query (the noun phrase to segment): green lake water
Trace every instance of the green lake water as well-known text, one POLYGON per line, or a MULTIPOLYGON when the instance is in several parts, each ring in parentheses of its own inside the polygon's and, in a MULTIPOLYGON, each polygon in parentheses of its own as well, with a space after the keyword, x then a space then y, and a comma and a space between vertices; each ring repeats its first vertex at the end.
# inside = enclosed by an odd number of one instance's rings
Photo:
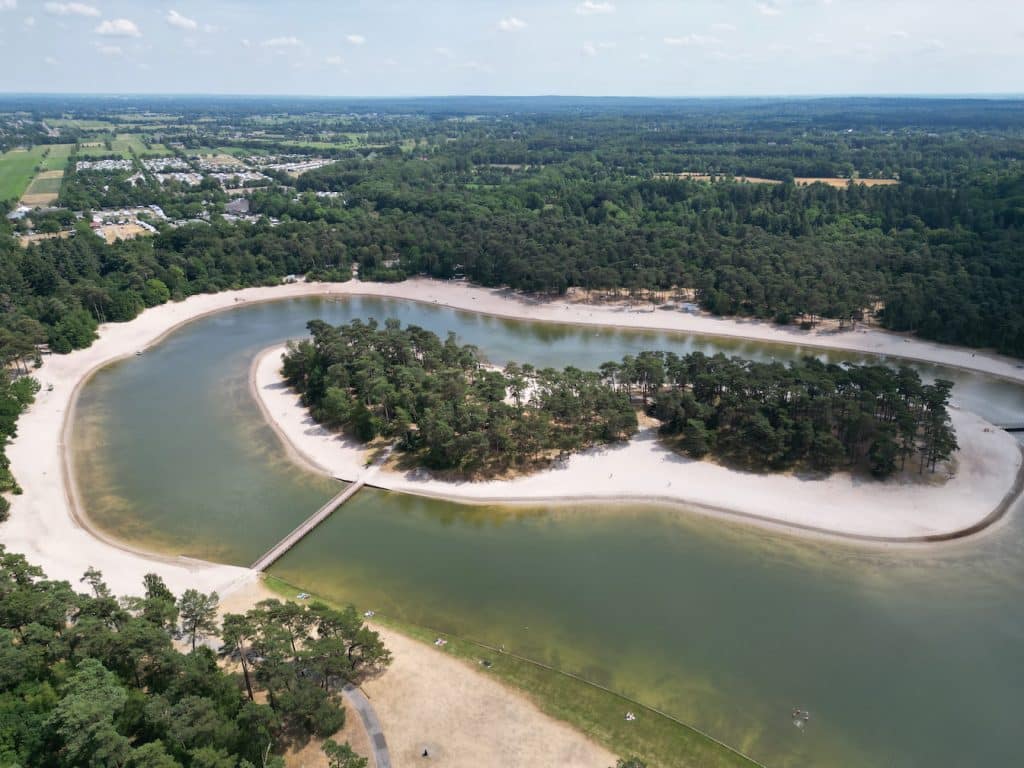
MULTIPOLYGON (((584 676, 677 715, 771 765, 955 766, 1020 764, 1024 750, 1017 740, 1024 672, 1024 515, 1015 514, 996 531, 940 548, 885 550, 806 541, 654 506, 474 507, 365 489, 274 566, 272 573, 313 591, 426 626, 492 643, 584 676), (810 709, 813 719, 802 733, 788 721, 791 707, 810 709)), ((246 375, 257 350, 303 333, 307 319, 396 318, 478 345, 490 361, 590 367, 644 349, 721 351, 755 359, 793 359, 799 350, 762 344, 508 321, 411 302, 355 298, 346 300, 301 299, 249 306, 192 322, 144 355, 105 368, 82 390, 75 425, 75 464, 86 509, 97 525, 129 542, 161 550, 247 565, 337 490, 337 484, 292 466, 249 395, 246 375)), ((941 375, 956 381, 955 400, 995 421, 1024 420, 1024 389, 999 380, 918 365, 924 376, 941 375)), ((829 360, 863 360, 860 356, 829 352, 829 360)))

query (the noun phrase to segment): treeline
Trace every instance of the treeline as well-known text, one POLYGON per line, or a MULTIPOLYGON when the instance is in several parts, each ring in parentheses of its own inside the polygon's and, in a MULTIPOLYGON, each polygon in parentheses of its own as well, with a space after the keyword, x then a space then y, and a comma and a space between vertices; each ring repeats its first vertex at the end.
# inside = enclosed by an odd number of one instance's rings
MULTIPOLYGON (((40 569, 0 547, 0 764, 33 768, 80 768, 84 766, 119 766, 135 768, 284 768, 283 752, 290 746, 305 744, 312 736, 329 737, 345 723, 338 687, 345 681, 358 682, 389 664, 390 654, 351 607, 341 612, 319 604, 306 607, 266 600, 244 615, 225 615, 220 656, 240 664, 242 675, 222 671, 216 652, 195 642, 216 632, 217 595, 188 590, 178 599, 155 573, 144 577, 145 597, 115 599, 96 570, 90 569, 82 579, 92 594, 77 594, 68 583, 48 580, 40 569), (176 651, 171 638, 183 636, 193 649, 187 655, 176 651)), ((332 746, 334 754, 348 747, 332 746)))
MULTIPOLYGON (((21 489, 10 470, 10 463, 6 453, 6 446, 9 440, 17 435, 17 419, 34 400, 40 386, 37 380, 27 375, 19 375, 6 365, 0 375, 0 493, 9 492, 20 494, 21 489)), ((0 495, 0 522, 6 521, 9 513, 10 503, 6 496, 0 495)))
POLYGON ((569 367, 561 371, 511 365, 503 372, 486 368, 474 346, 459 346, 451 333, 443 343, 436 335, 417 326, 400 327, 399 322, 389 319, 381 329, 374 320, 367 323, 356 320, 336 328, 316 319, 308 324, 312 339, 290 344, 282 367, 285 380, 300 393, 317 421, 341 429, 363 443, 384 436, 425 466, 436 469, 454 469, 467 474, 490 475, 547 461, 554 454, 627 439, 637 428, 637 418, 627 396, 604 385, 598 375, 569 367))

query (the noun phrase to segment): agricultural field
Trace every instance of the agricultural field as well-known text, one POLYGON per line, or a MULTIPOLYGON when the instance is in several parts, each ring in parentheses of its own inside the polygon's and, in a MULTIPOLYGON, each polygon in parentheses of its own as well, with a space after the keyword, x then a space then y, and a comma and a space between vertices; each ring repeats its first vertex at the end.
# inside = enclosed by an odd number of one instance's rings
POLYGON ((98 136, 93 140, 80 143, 79 156, 84 159, 117 155, 130 160, 133 156, 157 156, 174 155, 164 144, 152 144, 150 149, 146 147, 141 134, 119 133, 115 135, 98 136), (110 148, 106 148, 109 141, 110 148))
POLYGON ((65 169, 68 163, 74 145, 70 144, 60 145, 39 145, 24 154, 37 158, 30 170, 38 168, 38 172, 30 180, 20 197, 21 204, 33 207, 49 205, 56 201, 59 194, 65 169))
POLYGON ((28 186, 34 176, 36 167, 42 158, 43 147, 35 147, 30 150, 19 149, 11 150, 0 156, 0 199, 5 200, 19 198, 28 186))
POLYGON ((53 145, 48 145, 49 151, 43 159, 41 165, 41 171, 64 171, 70 158, 71 153, 74 148, 74 144, 55 144, 53 145))
POLYGON ((47 118, 46 123, 52 127, 57 128, 73 128, 84 131, 110 130, 114 128, 114 123, 102 120, 90 120, 67 118, 47 118))

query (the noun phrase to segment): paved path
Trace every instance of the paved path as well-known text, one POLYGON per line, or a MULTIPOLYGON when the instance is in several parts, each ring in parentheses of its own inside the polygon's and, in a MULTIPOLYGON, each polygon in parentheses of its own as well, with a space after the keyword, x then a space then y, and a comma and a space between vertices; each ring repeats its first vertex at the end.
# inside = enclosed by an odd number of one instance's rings
POLYGON ((349 705, 358 711, 369 737, 373 749, 376 768, 391 768, 390 755, 380 722, 371 704, 361 689, 350 683, 344 686, 343 695, 349 705))
POLYGON ((250 567, 260 573, 268 568, 332 513, 336 509, 358 492, 365 484, 365 480, 360 478, 331 499, 311 516, 286 536, 250 567))

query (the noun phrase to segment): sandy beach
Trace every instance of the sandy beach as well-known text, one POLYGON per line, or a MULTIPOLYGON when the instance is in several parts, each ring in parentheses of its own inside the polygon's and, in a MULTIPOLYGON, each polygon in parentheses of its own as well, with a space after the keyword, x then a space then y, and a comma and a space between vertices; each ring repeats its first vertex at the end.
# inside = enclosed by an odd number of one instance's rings
MULTIPOLYGON (((116 594, 137 593, 144 573, 155 569, 176 591, 188 586, 225 591, 252 578, 248 570, 180 558, 159 557, 122 547, 92 531, 74 502, 65 458, 66 422, 78 388, 97 368, 150 346, 180 325, 209 313, 227 310, 247 303, 316 295, 368 295, 416 300, 472 311, 523 319, 665 330, 851 350, 916 359, 975 370, 1024 383, 1024 372, 1016 361, 995 355, 931 343, 874 330, 828 333, 776 327, 769 324, 712 318, 683 312, 629 311, 620 306, 593 306, 552 301, 543 302, 504 291, 473 286, 466 283, 418 279, 392 284, 350 282, 337 284, 299 283, 193 296, 184 301, 151 308, 130 323, 101 325, 99 338, 90 348, 65 355, 48 356, 36 376, 44 385, 34 405, 19 419, 19 434, 8 447, 11 468, 25 492, 12 498, 11 518, 0 527, 5 545, 43 567, 51 577, 76 581, 89 566, 100 567, 116 594)), ((531 477, 528 486, 514 493, 540 499, 550 492, 531 477)), ((479 487, 466 490, 464 498, 488 499, 507 490, 479 487)), ((717 507, 718 493, 706 485, 700 500, 717 507)), ((642 488, 644 496, 657 496, 662 491, 653 480, 642 488)), ((629 451, 653 450, 651 442, 636 440, 629 451)), ((430 490, 425 484, 404 479, 419 492, 430 490)), ((945 517, 954 522, 963 520, 950 508, 945 517)), ((602 459, 576 458, 591 462, 596 473, 602 459)), ((1006 478, 1007 468, 1004 463, 997 477, 1006 478)), ((998 493, 990 488, 986 504, 998 493)), ((325 463, 343 461, 335 455, 325 463)))
POLYGON ((875 540, 910 540, 953 535, 980 523, 997 508, 1014 487, 1021 469, 1022 455, 1015 438, 969 412, 950 410, 960 445, 953 475, 908 472, 904 478, 879 482, 845 473, 814 479, 785 474, 756 474, 729 469, 709 461, 692 461, 666 448, 651 429, 644 430, 626 444, 585 451, 570 457, 563 465, 515 479, 474 482, 451 482, 432 478, 427 471, 400 472, 374 467, 366 470, 367 452, 359 445, 316 424, 279 377, 283 346, 264 351, 253 365, 252 382, 263 411, 295 453, 320 470, 346 480, 360 479, 379 488, 469 502, 594 501, 653 501, 689 505, 704 511, 783 526, 798 532, 812 532, 875 540))

